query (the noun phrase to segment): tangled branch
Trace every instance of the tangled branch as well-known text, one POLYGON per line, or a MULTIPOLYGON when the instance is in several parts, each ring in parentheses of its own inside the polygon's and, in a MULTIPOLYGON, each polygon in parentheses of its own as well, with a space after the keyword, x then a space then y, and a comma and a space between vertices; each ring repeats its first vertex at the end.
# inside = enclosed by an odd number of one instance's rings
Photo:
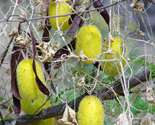
POLYGON ((21 22, 21 23, 26 21, 26 22, 34 20, 44 19, 58 17, 62 17, 72 15, 84 13, 95 11, 108 8, 115 5, 125 1, 127 0, 120 0, 118 1, 117 1, 113 3, 106 6, 104 6, 92 9, 81 11, 70 13, 62 15, 52 16, 46 16, 34 18, 27 19, 23 18, 22 20, 9 20, 10 17, 15 16, 20 16, 18 15, 12 15, 10 16, 6 19, 0 20, 0 24, 2 22, 21 22))
MULTIPOLYGON (((36 122, 40 119, 46 119, 59 116, 62 115, 65 109, 66 105, 66 103, 65 103, 58 105, 43 109, 39 114, 35 116, 33 115, 23 115, 16 118, 13 118, 9 120, 4 121, 4 125, 8 125, 14 122, 16 122, 16 125, 25 125, 30 124, 36 122)), ((114 82, 111 87, 113 88, 114 92, 110 90, 107 88, 97 91, 94 91, 94 94, 97 94, 97 96, 102 97, 102 100, 110 100, 115 98, 116 97, 114 93, 115 92, 116 94, 121 96, 125 94, 123 94, 123 89, 121 85, 121 83, 118 79, 118 81, 114 82)), ((148 81, 150 74, 149 68, 129 78, 126 78, 126 84, 128 87, 130 89, 138 85, 143 83, 144 82, 148 81)), ((82 95, 74 100, 70 101, 68 104, 71 108, 75 110, 76 113, 78 110, 78 108, 80 101, 88 94, 86 93, 82 95)), ((2 125, 1 123, 0 125, 2 125)))

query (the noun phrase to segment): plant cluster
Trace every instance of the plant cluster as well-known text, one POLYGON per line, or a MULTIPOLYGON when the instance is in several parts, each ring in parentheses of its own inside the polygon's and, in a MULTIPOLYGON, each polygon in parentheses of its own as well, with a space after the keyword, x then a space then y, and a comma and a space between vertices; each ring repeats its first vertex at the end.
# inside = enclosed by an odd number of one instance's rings
POLYGON ((0 66, 3 82, 0 87, 6 91, 0 97, 0 106, 9 108, 12 115, 11 118, 6 116, 0 111, 1 124, 11 123, 16 119, 16 124, 31 124, 35 125, 46 124, 52 124, 97 125, 109 124, 122 125, 126 125, 139 123, 144 124, 147 120, 151 125, 155 122, 148 119, 154 114, 155 99, 153 78, 155 77, 154 52, 154 40, 150 22, 144 18, 147 14, 147 10, 154 4, 154 0, 135 0, 131 1, 127 0, 110 0, 109 5, 100 0, 33 0, 26 3, 22 0, 11 0, 14 10, 11 14, 4 16, 0 23, 6 24, 2 28, 1 39, 0 44, 2 48, 0 66), (135 120, 139 114, 146 119, 135 120), (5 65, 10 72, 6 75, 5 65), (10 24, 11 33, 6 30, 10 24), (8 80, 4 77, 8 75, 11 78, 8 80), (11 88, 9 93, 7 89, 8 86, 11 88), (29 120, 22 120, 23 116, 29 120), (7 41, 3 36, 7 35, 7 41), (5 86, 8 81, 9 85, 5 86), (29 119, 26 115, 30 115, 29 119))

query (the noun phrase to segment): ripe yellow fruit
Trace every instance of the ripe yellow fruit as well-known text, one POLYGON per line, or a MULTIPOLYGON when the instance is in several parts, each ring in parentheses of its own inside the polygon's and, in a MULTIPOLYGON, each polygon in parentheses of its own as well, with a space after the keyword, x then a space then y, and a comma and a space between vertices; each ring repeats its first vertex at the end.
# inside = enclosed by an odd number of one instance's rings
MULTIPOLYGON (((16 73, 17 83, 19 91, 21 98, 28 101, 32 101, 38 99, 42 96, 43 93, 38 89, 35 79, 35 76, 32 65, 33 63, 33 59, 25 59, 21 61, 20 62, 17 67, 16 73)), ((36 71, 39 78, 45 86, 47 86, 45 82, 44 75, 41 67, 37 61, 35 61, 36 67, 36 71)))
POLYGON ((25 114, 27 114, 31 115, 35 113, 35 115, 39 113, 43 108, 43 106, 42 106, 46 101, 47 96, 45 95, 41 95, 43 96, 38 99, 33 101, 33 102, 23 99, 21 101, 21 106, 22 112, 23 110, 25 114))
MULTIPOLYGON (((80 29, 78 32, 76 42, 76 51, 77 55, 79 55, 81 50, 83 50, 83 53, 90 59, 94 59, 99 57, 101 53, 102 49, 102 38, 101 34, 99 30, 96 26, 92 25, 86 25, 81 28, 80 29)), ((93 61, 84 61, 83 63, 89 64, 93 64, 93 61)))
MULTIPOLYGON (((127 55, 127 48, 124 44, 124 48, 123 45, 122 40, 123 39, 119 38, 114 37, 113 39, 114 41, 110 43, 110 47, 112 48, 112 52, 116 53, 112 55, 108 53, 104 54, 106 53, 103 53, 102 58, 105 59, 119 59, 121 55, 122 56, 126 59, 127 55)), ((121 72, 121 67, 119 62, 103 62, 102 65, 103 71, 108 75, 115 76, 119 75, 118 71, 119 69, 120 74, 121 72), (117 64, 117 68, 116 66, 117 64), (118 66, 118 70, 117 69, 118 66)), ((107 51, 109 48, 109 42, 105 42, 104 44, 104 48, 103 52, 107 52, 107 51)), ((125 67, 126 63, 126 61, 122 59, 122 61, 121 59, 123 67, 125 67)))
MULTIPOLYGON (((73 7, 68 5, 68 4, 64 2, 68 1, 72 1, 70 0, 62 0, 61 2, 55 1, 57 2, 50 2, 49 4, 48 15, 50 16, 63 15, 65 14, 72 13, 72 11, 73 7), (57 10, 57 6, 58 4, 58 8, 57 10)), ((58 25, 60 28, 60 29, 64 31, 69 29, 70 28, 69 21, 70 16, 65 16, 61 17, 49 18, 50 25, 53 27, 51 28, 58 29, 57 25, 57 21, 58 21, 58 25)))
MULTIPOLYGON (((32 125, 54 125, 54 118, 51 118, 44 120, 31 124, 32 125)), ((47 103, 42 107, 44 108, 51 107, 51 104, 49 102, 45 102, 47 103)))
POLYGON ((77 115, 77 117, 79 125, 103 125, 104 121, 104 112, 103 108, 102 103, 99 98, 98 98, 95 96, 88 96, 84 97, 80 103, 77 115))

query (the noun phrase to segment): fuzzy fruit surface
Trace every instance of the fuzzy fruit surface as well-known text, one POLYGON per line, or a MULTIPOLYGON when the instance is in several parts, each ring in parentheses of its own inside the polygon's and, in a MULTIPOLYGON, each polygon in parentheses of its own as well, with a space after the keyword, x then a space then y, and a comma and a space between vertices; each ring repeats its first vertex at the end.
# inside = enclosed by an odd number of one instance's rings
MULTIPOLYGON (((20 61, 17 67, 16 73, 17 83, 19 91, 20 94, 22 99, 30 101, 32 101, 40 98, 43 94, 38 88, 36 83, 35 76, 32 65, 33 63, 33 59, 25 59, 21 61, 20 61)), ((44 75, 41 67, 37 61, 35 61, 36 67, 36 71, 39 78, 45 86, 47 86, 45 82, 44 75)))
MULTIPOLYGON (((115 54, 112 55, 108 53, 104 54, 106 53, 103 53, 102 58, 105 59, 120 59, 121 56, 125 57, 123 58, 125 59, 121 59, 122 65, 124 68, 126 64, 126 60, 125 62, 127 55, 127 47, 125 45, 123 46, 122 40, 123 39, 114 37, 113 39, 114 41, 110 43, 110 47, 115 54)), ((102 65, 103 70, 106 74, 111 76, 115 76, 119 75, 118 71, 119 69, 120 74, 121 72, 121 67, 119 62, 114 62, 114 61, 112 62, 103 62, 102 65), (118 70, 117 69, 118 67, 118 70)), ((105 42, 107 43, 104 43, 104 48, 103 52, 107 52, 107 51, 109 47, 109 42, 105 42)))
POLYGON ((33 101, 34 102, 23 99, 21 101, 21 106, 22 112, 23 110, 25 114, 31 115, 35 113, 35 115, 40 113, 40 112, 43 108, 43 106, 42 106, 46 101, 47 96, 45 95, 41 95, 43 96, 38 99, 33 101))
POLYGON ((99 98, 98 98, 95 96, 88 96, 84 97, 80 103, 77 115, 79 125, 103 125, 104 121, 104 112, 102 103, 99 98))
MULTIPOLYGON (((96 26, 92 25, 86 25, 84 26, 78 31, 76 43, 76 51, 77 55, 79 55, 81 50, 83 50, 83 52, 89 59, 93 59, 98 58, 98 57, 101 53, 102 49, 102 38, 101 34, 99 30, 96 26)), ((93 61, 84 61, 83 63, 89 64, 93 64, 93 61)))
MULTIPOLYGON (((62 0, 62 2, 53 2, 49 3, 48 15, 51 16, 62 15, 70 13, 72 13, 72 6, 70 6, 66 3, 64 2, 68 1, 72 1, 70 0, 62 0), (58 10, 57 8, 58 6, 58 10)), ((50 25, 53 26, 51 27, 57 30, 58 29, 57 24, 57 20, 58 22, 58 26, 59 26, 61 30, 65 31, 69 29, 70 28, 69 21, 70 16, 65 16, 61 17, 49 18, 50 25)))

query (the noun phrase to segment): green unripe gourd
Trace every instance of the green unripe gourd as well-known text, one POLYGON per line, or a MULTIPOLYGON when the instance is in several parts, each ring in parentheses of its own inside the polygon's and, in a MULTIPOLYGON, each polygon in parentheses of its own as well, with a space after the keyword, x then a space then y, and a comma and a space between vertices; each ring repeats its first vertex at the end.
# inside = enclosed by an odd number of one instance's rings
MULTIPOLYGON (((98 58, 101 53, 102 49, 102 38, 101 34, 99 30, 96 26, 92 25, 86 25, 81 28, 80 29, 78 32, 76 42, 76 51, 77 55, 79 55, 81 50, 83 50, 83 53, 90 59, 94 59, 98 58)), ((88 64, 92 64, 95 62, 91 61, 83 61, 83 63, 88 64)))
MULTIPOLYGON (((106 53, 109 48, 109 42, 105 42, 104 44, 104 48, 103 52, 106 52, 104 53, 103 53, 102 58, 107 60, 108 59, 120 59, 120 56, 122 56, 125 58, 120 60, 122 61, 122 66, 125 67, 126 63, 127 54, 128 50, 127 52, 127 47, 122 45, 123 43, 122 44, 122 39, 120 38, 114 37, 113 39, 114 41, 110 43, 110 47, 111 47, 113 53, 114 53, 116 54, 112 54, 112 55, 108 53, 106 53)), ((102 66, 103 70, 107 75, 114 76, 118 76, 120 71, 121 74, 121 69, 120 62, 116 62, 112 61, 114 62, 110 61, 112 62, 102 62, 102 66), (118 66, 118 70, 117 69, 118 66), (119 72, 117 71, 119 70, 119 72)))
MULTIPOLYGON (((33 59, 25 59, 21 61, 20 61, 17 67, 16 73, 17 83, 17 84, 21 98, 28 101, 32 101, 40 98, 43 94, 38 88, 35 80, 35 76, 32 65, 33 63, 33 59)), ((45 86, 47 86, 45 82, 44 75, 41 67, 37 61, 35 61, 36 67, 36 71, 39 78, 45 86)))
POLYGON ((104 121, 104 112, 103 108, 102 103, 99 98, 98 98, 95 96, 88 96, 84 97, 80 103, 78 110, 77 117, 79 125, 103 125, 104 121))
MULTIPOLYGON (((68 5, 68 4, 64 2, 68 1, 72 1, 70 0, 63 0, 60 2, 55 2, 57 1, 53 2, 50 2, 49 4, 48 15, 50 16, 63 15, 65 14, 72 13, 72 9, 73 7, 68 5), (57 10, 57 6, 58 4, 58 8, 57 10)), ((70 16, 65 16, 61 17, 49 18, 50 25, 53 26, 51 27, 57 30, 58 29, 57 25, 57 21, 58 21, 58 25, 60 28, 60 29, 64 31, 69 29, 70 27, 69 20, 70 16)))

